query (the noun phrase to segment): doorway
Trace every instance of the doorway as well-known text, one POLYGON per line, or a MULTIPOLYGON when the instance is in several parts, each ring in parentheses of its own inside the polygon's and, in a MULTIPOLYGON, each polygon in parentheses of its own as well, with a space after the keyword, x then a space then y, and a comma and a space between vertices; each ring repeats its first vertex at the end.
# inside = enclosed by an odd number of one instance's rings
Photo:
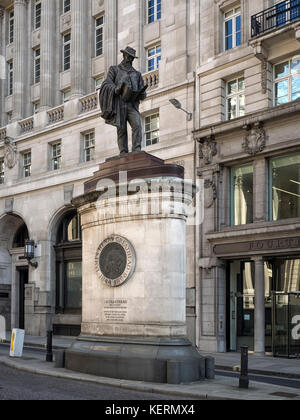
POLYGON ((18 270, 19 278, 19 328, 21 329, 25 329, 25 285, 28 284, 28 267, 18 267, 17 270, 18 270))

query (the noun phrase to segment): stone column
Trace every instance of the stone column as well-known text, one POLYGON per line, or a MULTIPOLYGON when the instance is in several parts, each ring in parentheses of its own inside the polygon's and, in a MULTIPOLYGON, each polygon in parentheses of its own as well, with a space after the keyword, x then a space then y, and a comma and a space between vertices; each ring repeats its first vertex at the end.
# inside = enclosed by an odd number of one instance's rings
MULTIPOLYGON (((0 126, 1 128, 4 124, 4 91, 6 72, 6 65, 4 51, 4 43, 5 45, 4 41, 0 47, 0 111, 0 126)), ((0 6, 0 39, 4 39, 5 34, 4 21, 4 8, 0 6)))
POLYGON ((118 49, 118 39, 117 20, 118 12, 117 14, 118 8, 118 0, 105 0, 105 34, 105 67, 107 71, 111 65, 117 65, 118 49))
POLYGON ((87 92, 87 77, 86 73, 88 58, 88 47, 87 20, 88 10, 86 0, 73 0, 72 5, 72 22, 71 45, 71 99, 73 99, 84 96, 87 92))
POLYGON ((254 331, 254 351, 256 355, 265 355, 265 289, 264 266, 264 262, 263 258, 257 257, 258 258, 253 258, 255 266, 255 298, 254 331))
POLYGON ((267 171, 266 162, 264 158, 255 160, 254 165, 254 197, 255 197, 253 205, 253 213, 254 223, 258 223, 263 222, 267 220, 267 199, 266 201, 267 193, 267 185, 266 181, 267 175, 267 171))
POLYGON ((42 0, 41 32, 41 65, 40 88, 40 111, 46 110, 55 106, 55 89, 56 85, 55 78, 55 69, 57 56, 56 51, 56 2, 52 0, 42 0))
POLYGON ((25 103, 27 95, 26 77, 28 73, 26 68, 27 62, 27 8, 28 0, 14 0, 14 53, 13 57, 14 71, 13 96, 13 121, 17 121, 25 118, 25 103))

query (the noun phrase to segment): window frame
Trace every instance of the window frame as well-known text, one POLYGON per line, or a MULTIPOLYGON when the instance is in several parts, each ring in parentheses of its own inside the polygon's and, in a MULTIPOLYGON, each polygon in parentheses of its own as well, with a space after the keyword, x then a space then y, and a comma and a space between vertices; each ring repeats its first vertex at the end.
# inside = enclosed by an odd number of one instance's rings
POLYGON ((159 69, 160 62, 162 57, 162 54, 161 43, 159 43, 147 48, 146 51, 147 68, 147 72, 155 71, 159 69), (154 68, 150 65, 150 61, 153 60, 154 58, 154 68), (155 48, 155 53, 152 55, 151 56, 149 55, 151 50, 154 50, 155 48), (156 50, 159 48, 159 51, 156 50))
POLYGON ((71 32, 68 32, 62 35, 63 36, 62 61, 63 71, 67 71, 70 70, 71 66, 71 41, 72 37, 71 36, 71 32), (66 42, 66 37, 70 37, 69 38, 66 42))
POLYGON ((62 144, 61 140, 50 144, 51 150, 50 159, 50 167, 51 171, 56 171, 61 169, 62 163, 62 144), (54 155, 54 153, 56 146, 60 146, 60 153, 56 155, 54 155), (57 160, 57 165, 55 164, 55 160, 57 160))
POLYGON ((249 167, 252 166, 252 178, 253 176, 252 183, 253 187, 252 198, 252 203, 254 202, 253 197, 254 199, 254 172, 255 168, 254 163, 253 161, 250 161, 246 163, 241 165, 235 165, 230 167, 230 213, 230 225, 231 227, 244 226, 248 224, 252 224, 254 221, 254 205, 252 208, 252 221, 248 223, 242 224, 240 224, 236 223, 235 212, 235 193, 234 174, 234 170, 245 167, 249 167))
POLYGON ((83 158, 85 163, 91 162, 94 160, 95 154, 95 132, 96 131, 92 130, 90 131, 82 134, 83 142, 83 158))
POLYGON ((22 178, 27 178, 31 177, 32 169, 32 155, 31 150, 27 150, 29 151, 22 152, 22 178))
POLYGON ((37 48, 33 50, 34 56, 34 73, 33 78, 34 84, 40 83, 41 69, 41 51, 39 46, 38 48, 37 48), (39 55, 38 53, 39 51, 39 55))
POLYGON ((7 63, 8 69, 8 82, 7 86, 8 90, 8 96, 11 96, 13 94, 13 90, 14 74, 14 65, 13 61, 11 61, 7 63))
POLYGON ((246 115, 246 111, 243 116, 241 114, 239 97, 243 96, 245 100, 245 77, 243 76, 239 76, 234 78, 227 81, 225 89, 226 89, 226 96, 225 94, 226 102, 226 121, 231 121, 237 118, 238 118, 242 117, 246 115), (236 93, 229 94, 228 91, 229 84, 235 81, 238 87, 239 87, 239 83, 243 78, 244 84, 244 89, 240 90, 239 91, 238 89, 236 93), (237 103, 236 113, 236 117, 230 118, 229 117, 229 99, 233 99, 231 98, 235 98, 237 99, 236 103, 237 103))
POLYGON ((242 13, 241 6, 238 6, 223 12, 223 47, 224 51, 229 51, 242 45, 242 13), (226 48, 226 40, 230 37, 226 35, 226 23, 230 21, 231 19, 232 21, 232 47, 230 48, 226 48), (237 31, 237 18, 240 17, 240 31, 237 31), (237 44, 237 34, 240 33, 240 42, 241 43, 237 44), (226 17, 227 14, 232 13, 230 12, 234 12, 230 16, 226 17))
POLYGON ((34 30, 36 30, 40 28, 41 26, 41 19, 42 5, 41 0, 36 0, 34 6, 34 30))
POLYGON ((149 147, 153 145, 158 144, 160 140, 160 115, 159 111, 157 111, 150 114, 144 116, 144 125, 143 127, 144 129, 144 141, 145 147, 149 147), (158 128, 156 129, 151 129, 151 118, 154 118, 152 117, 156 117, 158 121, 158 128), (152 138, 152 134, 152 133, 157 132, 158 132, 158 136, 154 138, 152 138), (150 124, 150 130, 146 130, 147 124, 150 124), (151 134, 151 138, 147 140, 147 134, 151 134), (149 123, 147 123, 147 119, 150 119, 149 123))
POLYGON ((1 157, 0 160, 0 185, 4 185, 5 183, 5 164, 4 157, 1 157))
POLYGON ((95 57, 98 57, 104 54, 104 33, 105 17, 104 15, 100 15, 100 16, 95 17, 95 57), (102 19, 102 23, 98 25, 97 26, 97 21, 99 20, 102 19), (97 39, 99 35, 100 39, 98 42, 97 39), (101 45, 98 47, 99 43, 101 45), (99 34, 98 32, 99 30, 99 34))
POLYGON ((292 58, 287 59, 289 60, 285 60, 280 62, 273 65, 273 81, 274 79, 273 87, 274 91, 273 92, 273 99, 274 97, 273 104, 274 106, 278 106, 293 102, 300 98, 297 98, 293 100, 292 97, 293 94, 292 89, 292 80, 295 76, 299 76, 300 78, 300 69, 294 74, 292 74, 292 58), (277 103, 278 97, 277 99, 276 92, 276 85, 285 80, 289 81, 288 82, 288 101, 280 104, 277 103), (284 63, 288 63, 289 69, 288 75, 283 76, 278 78, 276 78, 276 67, 284 63))
POLYGON ((162 12, 161 11, 161 0, 152 0, 154 3, 152 7, 149 0, 145 0, 146 4, 146 24, 150 24, 161 19, 162 12), (150 13, 150 11, 153 7, 153 13, 150 13))
POLYGON ((14 42, 14 26, 15 21, 14 16, 14 10, 10 10, 8 16, 8 43, 11 44, 14 42))
POLYGON ((71 0, 63 0, 62 11, 63 14, 65 14, 69 12, 70 10, 71 12, 71 0))

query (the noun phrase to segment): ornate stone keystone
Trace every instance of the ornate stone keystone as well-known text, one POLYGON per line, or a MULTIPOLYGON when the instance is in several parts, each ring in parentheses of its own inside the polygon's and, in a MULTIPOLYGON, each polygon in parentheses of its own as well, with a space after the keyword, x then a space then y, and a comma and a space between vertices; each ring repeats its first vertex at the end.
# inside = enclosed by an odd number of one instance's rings
POLYGON ((247 134, 245 135, 244 142, 242 145, 243 148, 246 153, 253 156, 261 152, 265 149, 267 136, 265 131, 263 122, 258 122, 260 123, 256 123, 253 125, 249 125, 245 126, 246 131, 247 129, 247 134))
POLYGON ((213 159, 213 157, 217 155, 218 151, 217 150, 217 143, 216 143, 214 135, 209 136, 211 137, 205 137, 198 140, 199 144, 199 155, 200 159, 203 159, 205 164, 207 165, 212 163, 213 159))

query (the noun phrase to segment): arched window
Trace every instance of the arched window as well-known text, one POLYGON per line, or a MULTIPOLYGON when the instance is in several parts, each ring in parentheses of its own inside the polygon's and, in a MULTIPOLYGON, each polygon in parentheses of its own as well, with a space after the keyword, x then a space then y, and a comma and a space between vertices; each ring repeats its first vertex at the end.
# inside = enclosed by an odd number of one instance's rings
POLYGON ((81 239, 80 216, 74 212, 70 212, 64 217, 60 223, 57 235, 57 243, 55 247, 56 251, 56 313, 81 314, 82 302, 82 244, 81 239))
POLYGON ((29 236, 27 227, 25 223, 23 223, 19 228, 16 233, 13 240, 13 248, 20 248, 25 246, 25 241, 29 239, 29 236))

